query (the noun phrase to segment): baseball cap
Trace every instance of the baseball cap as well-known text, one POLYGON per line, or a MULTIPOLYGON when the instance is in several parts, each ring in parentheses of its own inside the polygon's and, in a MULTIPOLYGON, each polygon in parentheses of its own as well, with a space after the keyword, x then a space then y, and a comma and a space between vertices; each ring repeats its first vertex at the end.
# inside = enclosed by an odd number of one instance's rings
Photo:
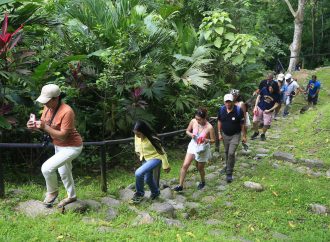
POLYGON ((43 86, 40 96, 35 100, 43 104, 47 103, 49 100, 60 95, 60 89, 57 85, 53 84, 50 84, 43 86))
POLYGON ((279 73, 281 74, 278 74, 277 80, 279 81, 283 81, 285 76, 283 73, 279 73))
POLYGON ((289 73, 285 75, 285 80, 293 78, 291 77, 293 76, 289 73))
POLYGON ((233 101, 234 98, 232 94, 226 94, 224 97, 224 102, 229 101, 233 101))

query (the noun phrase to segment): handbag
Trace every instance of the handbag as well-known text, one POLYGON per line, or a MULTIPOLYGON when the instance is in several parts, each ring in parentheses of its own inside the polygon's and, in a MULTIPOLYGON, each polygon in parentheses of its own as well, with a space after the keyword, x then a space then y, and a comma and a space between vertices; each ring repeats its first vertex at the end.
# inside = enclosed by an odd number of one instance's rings
MULTIPOLYGON (((41 147, 45 147, 48 146, 49 143, 52 142, 52 138, 51 138, 50 134, 46 133, 43 133, 41 145, 43 146, 41 147)), ((59 101, 58 105, 57 105, 55 110, 50 120, 48 125, 51 125, 54 118, 61 104, 61 101, 59 101)), ((47 116, 47 114, 49 110, 50 109, 47 109, 46 114, 47 116)))
POLYGON ((198 154, 202 153, 206 151, 208 147, 208 144, 202 143, 200 145, 199 143, 196 147, 196 153, 198 154))

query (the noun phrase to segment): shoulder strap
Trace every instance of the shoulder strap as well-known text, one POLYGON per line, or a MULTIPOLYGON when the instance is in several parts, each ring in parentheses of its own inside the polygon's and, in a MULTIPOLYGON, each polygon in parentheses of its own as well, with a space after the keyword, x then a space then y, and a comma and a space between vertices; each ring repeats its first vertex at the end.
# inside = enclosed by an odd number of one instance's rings
POLYGON ((236 113, 239 114, 241 110, 241 108, 239 106, 235 105, 236 109, 235 107, 236 111, 236 113))
MULTIPOLYGON (((57 105, 55 110, 49 122, 49 125, 51 125, 54 118, 59 108, 62 103, 61 104, 61 100, 60 99, 58 104, 59 105, 57 105)), ((46 111, 46 115, 48 113, 49 109, 46 111)))

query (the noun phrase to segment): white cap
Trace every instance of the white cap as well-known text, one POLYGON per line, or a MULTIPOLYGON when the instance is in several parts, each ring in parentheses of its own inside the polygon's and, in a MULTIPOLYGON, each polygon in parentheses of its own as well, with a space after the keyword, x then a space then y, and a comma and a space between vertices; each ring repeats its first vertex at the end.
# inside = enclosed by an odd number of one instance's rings
POLYGON ((279 73, 281 74, 278 74, 277 80, 279 81, 283 81, 285 76, 283 73, 279 73))
POLYGON ((51 99, 60 95, 60 90, 58 86, 54 84, 49 84, 44 86, 43 85, 40 96, 38 97, 36 101, 41 102, 39 103, 45 104, 51 99))
POLYGON ((233 101, 234 99, 233 95, 231 94, 226 94, 224 97, 224 102, 229 101, 233 101))
POLYGON ((285 75, 285 80, 293 78, 291 77, 293 76, 289 73, 285 75))

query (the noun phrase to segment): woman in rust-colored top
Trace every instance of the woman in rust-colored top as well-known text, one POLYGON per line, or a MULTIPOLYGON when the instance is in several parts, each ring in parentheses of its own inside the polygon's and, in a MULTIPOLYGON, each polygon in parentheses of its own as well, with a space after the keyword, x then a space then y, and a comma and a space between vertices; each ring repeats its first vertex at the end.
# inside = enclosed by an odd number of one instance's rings
POLYGON ((58 184, 56 170, 58 170, 67 193, 68 197, 59 202, 58 207, 61 208, 68 204, 77 200, 72 173, 72 160, 79 156, 83 147, 82 138, 75 128, 75 114, 70 106, 62 102, 62 96, 59 87, 53 83, 43 86, 40 97, 36 100, 44 105, 43 112, 40 121, 29 120, 26 126, 30 129, 40 129, 50 136, 55 149, 55 154, 46 161, 44 163, 41 169, 46 182, 47 192, 44 204, 48 207, 52 207, 58 195, 58 184))

